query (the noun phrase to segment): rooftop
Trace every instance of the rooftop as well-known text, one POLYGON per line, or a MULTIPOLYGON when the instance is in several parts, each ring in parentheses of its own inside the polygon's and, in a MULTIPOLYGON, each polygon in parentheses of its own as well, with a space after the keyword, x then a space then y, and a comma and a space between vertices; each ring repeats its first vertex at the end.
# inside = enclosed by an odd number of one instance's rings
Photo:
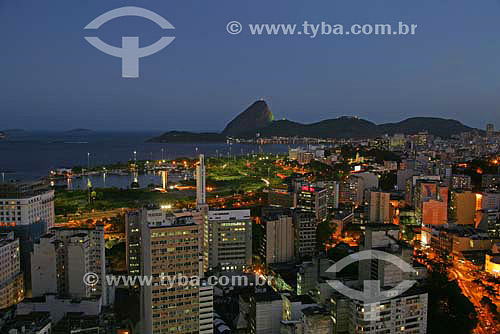
POLYGON ((32 312, 25 315, 17 315, 6 325, 7 333, 11 330, 17 329, 23 333, 29 333, 28 330, 37 332, 41 330, 46 326, 51 323, 51 318, 49 312, 32 312), (24 329, 26 331, 21 331, 24 329))

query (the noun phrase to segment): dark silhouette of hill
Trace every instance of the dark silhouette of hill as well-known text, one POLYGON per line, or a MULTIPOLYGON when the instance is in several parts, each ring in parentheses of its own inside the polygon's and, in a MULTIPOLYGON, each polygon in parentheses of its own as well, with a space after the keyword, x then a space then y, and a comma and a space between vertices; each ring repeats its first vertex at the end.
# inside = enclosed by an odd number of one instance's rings
POLYGON ((254 133, 259 130, 267 127, 271 125, 273 121, 274 117, 269 107, 265 101, 261 100, 255 102, 251 105, 244 111, 237 116, 230 122, 226 126, 222 133, 227 136, 236 136, 240 135, 245 132, 250 133, 254 133))
POLYGON ((382 130, 382 132, 390 134, 400 133, 409 134, 415 134, 419 132, 426 131, 436 136, 443 137, 447 137, 464 132, 468 132, 478 130, 467 126, 456 120, 431 117, 412 117, 397 123, 389 123, 378 125, 382 130))
MULTIPOLYGON (((365 120, 351 117, 339 117, 341 118, 325 120, 316 123, 308 124, 303 124, 287 120, 277 121, 274 122, 269 126, 259 131, 260 135, 264 137, 275 136, 289 137, 293 136, 325 138, 348 138, 371 137, 375 137, 382 134, 376 124, 365 120)), ((248 134, 246 133, 242 135, 248 136, 248 134)))
POLYGON ((410 135, 425 131, 430 134, 438 137, 447 138, 465 132, 477 131, 482 133, 483 131, 469 127, 456 120, 431 117, 419 117, 409 118, 400 122, 394 123, 377 124, 360 118, 344 116, 334 119, 329 119, 309 124, 305 124, 287 120, 273 121, 273 114, 265 101, 259 100, 250 106, 231 121, 221 133, 196 133, 181 131, 171 131, 150 140, 154 142, 224 142, 228 137, 247 138, 253 138, 257 136, 266 137, 276 136, 281 137, 343 138, 372 138, 387 134, 392 135, 398 133, 410 135))

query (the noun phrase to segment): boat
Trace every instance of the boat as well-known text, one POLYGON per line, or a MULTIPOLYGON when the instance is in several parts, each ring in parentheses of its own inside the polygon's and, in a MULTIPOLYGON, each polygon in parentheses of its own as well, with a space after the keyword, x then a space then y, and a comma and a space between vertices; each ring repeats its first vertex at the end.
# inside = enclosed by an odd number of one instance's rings
POLYGON ((0 140, 4 139, 8 138, 7 137, 6 133, 0 131, 0 140))

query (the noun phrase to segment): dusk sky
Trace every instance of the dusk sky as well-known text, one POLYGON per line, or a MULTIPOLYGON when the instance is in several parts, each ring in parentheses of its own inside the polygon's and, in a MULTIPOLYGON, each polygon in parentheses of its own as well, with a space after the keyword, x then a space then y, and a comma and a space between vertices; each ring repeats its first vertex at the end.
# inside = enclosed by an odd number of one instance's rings
POLYGON ((61 130, 76 128, 127 130, 220 130, 235 116, 255 100, 262 97, 268 100, 275 117, 308 123, 344 115, 355 115, 377 123, 398 121, 412 116, 433 116, 457 119, 468 125, 483 128, 489 121, 500 127, 500 0, 440 0, 403 1, 399 0, 350 0, 306 1, 286 0, 216 1, 164 0, 147 1, 87 0, 0 0, 0 33, 2 44, 0 51, 0 130, 11 128, 61 130), (250 23, 288 23, 301 25, 304 21, 347 25, 386 23, 396 25, 399 21, 419 25, 415 36, 263 36, 252 36, 247 28, 250 23), (121 47, 121 36, 139 36, 141 46, 152 44, 163 36, 176 36, 171 44, 156 54, 140 59, 140 77, 136 79, 121 78, 121 59, 104 54, 85 41, 84 36, 97 36, 110 45, 121 47), (95 32, 82 29, 93 19, 109 10, 124 6, 138 6, 154 11, 172 23, 176 29, 164 31, 156 24, 144 18, 124 17, 111 20, 95 32), (239 20, 245 29, 241 34, 233 36, 226 31, 227 22, 239 20))

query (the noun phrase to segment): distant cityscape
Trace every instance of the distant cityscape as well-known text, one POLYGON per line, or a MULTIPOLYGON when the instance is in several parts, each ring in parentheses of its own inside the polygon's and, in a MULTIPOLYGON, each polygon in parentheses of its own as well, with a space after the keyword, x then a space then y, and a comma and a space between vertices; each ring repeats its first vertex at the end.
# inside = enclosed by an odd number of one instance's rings
POLYGON ((207 156, 201 151, 190 157, 138 159, 135 150, 128 162, 105 165, 93 165, 88 151, 87 165, 61 168, 50 171, 40 181, 5 181, 0 184, 0 332, 9 334, 116 333, 194 333, 213 334, 248 333, 263 334, 500 333, 500 135, 490 123, 481 131, 476 129, 441 138, 427 131, 353 138, 230 136, 235 143, 290 145, 288 152, 219 153, 207 156), (96 176, 103 179, 112 175, 124 176, 127 187, 96 186, 96 176), (404 272, 401 265, 378 258, 360 258, 368 251, 400 261, 412 269, 404 272), (344 291, 366 293, 367 283, 376 284, 370 299, 355 297, 344 291), (184 283, 182 277, 197 278, 194 284, 184 283), (401 289, 400 282, 412 282, 407 289, 401 289), (336 271, 349 258, 353 262, 336 271))

